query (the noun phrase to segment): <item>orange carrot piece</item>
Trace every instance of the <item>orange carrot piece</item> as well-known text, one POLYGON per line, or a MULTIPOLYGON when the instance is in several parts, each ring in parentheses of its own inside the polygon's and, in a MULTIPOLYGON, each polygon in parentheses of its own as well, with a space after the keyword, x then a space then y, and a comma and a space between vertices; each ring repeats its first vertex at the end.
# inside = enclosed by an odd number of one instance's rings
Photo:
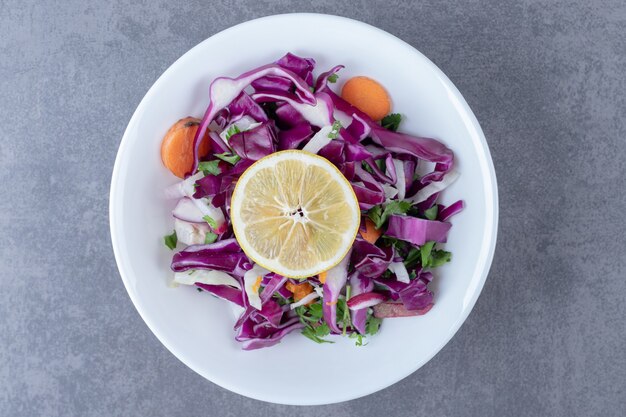
POLYGON ((326 282, 327 276, 327 271, 321 272, 318 276, 320 283, 324 284, 326 282))
MULTIPOLYGON (((178 177, 183 178, 191 169, 193 165, 193 140, 199 126, 200 120, 196 118, 188 117, 180 120, 170 127, 163 139, 161 147, 161 157, 164 164, 172 173, 178 177)), ((200 144, 199 151, 199 157, 204 157, 210 152, 211 146, 207 136, 205 136, 200 144)))
POLYGON ((285 286, 288 290, 292 292, 294 296, 294 301, 299 301, 307 295, 313 292, 313 287, 308 282, 304 282, 300 284, 295 284, 288 282, 285 286))
POLYGON ((366 231, 360 231, 361 236, 368 242, 374 244, 377 240, 383 233, 382 229, 377 229, 373 221, 366 217, 365 223, 366 227, 366 231))
POLYGON ((341 94, 342 98, 368 115, 375 121, 378 121, 391 112, 391 100, 388 94, 382 85, 373 79, 363 76, 358 76, 350 79, 344 84, 341 94))
POLYGON ((259 290, 262 282, 262 276, 258 276, 255 282, 252 287, 252 291, 258 293, 259 290))

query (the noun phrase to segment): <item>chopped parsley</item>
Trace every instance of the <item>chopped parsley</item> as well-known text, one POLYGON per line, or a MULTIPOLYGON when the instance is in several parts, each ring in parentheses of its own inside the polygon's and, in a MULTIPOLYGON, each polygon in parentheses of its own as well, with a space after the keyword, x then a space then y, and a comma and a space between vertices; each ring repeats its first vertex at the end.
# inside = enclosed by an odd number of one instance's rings
POLYGON ((452 256, 451 252, 446 251, 442 250, 432 250, 429 262, 429 267, 434 268, 441 266, 451 261, 452 256))
POLYGON ((233 125, 229 127, 225 135, 225 140, 228 141, 232 135, 236 134, 241 132, 237 125, 234 125, 233 123, 233 125))
POLYGON ((333 139, 337 139, 339 135, 339 132, 342 127, 341 123, 339 121, 335 121, 332 126, 332 128, 329 134, 328 133, 328 138, 333 139))
POLYGON ((412 267, 416 265, 421 259, 421 253, 420 249, 413 247, 412 246, 408 253, 403 262, 407 268, 407 269, 412 267))
MULTIPOLYGON (((381 172, 386 173, 386 164, 384 160, 383 159, 379 159, 374 161, 376 165, 376 166, 381 172)), ((362 167, 368 172, 373 175, 377 175, 376 174, 373 168, 368 162, 364 161, 362 161, 362 167)))
POLYGON ((216 229, 217 228, 217 224, 215 220, 211 217, 207 215, 205 215, 204 217, 203 215, 203 220, 207 222, 212 229, 216 229))
POLYGON ((202 173, 206 176, 208 175, 212 175, 216 176, 222 173, 221 172, 221 171, 218 165, 219 165, 220 160, 214 160, 210 161, 205 161, 199 162, 198 166, 198 170, 204 172, 202 173))
POLYGON ((344 304, 343 318, 342 322, 343 326, 343 334, 345 337, 347 329, 348 325, 352 326, 351 325, 351 320, 350 313, 349 309, 347 305, 347 301, 351 298, 351 286, 347 284, 346 289, 346 297, 344 301, 345 305, 344 304))
POLYGON ((302 334, 306 337, 317 343, 335 343, 331 341, 322 338, 330 334, 330 329, 326 323, 319 323, 323 316, 323 307, 322 307, 321 301, 308 306, 298 306, 295 310, 301 322, 306 327, 302 330, 302 334))
POLYGON ((230 153, 224 153, 220 154, 214 154, 216 157, 232 165, 236 164, 241 158, 238 155, 230 153))
POLYGON ((176 231, 175 231, 170 235, 168 235, 164 236, 164 242, 167 247, 171 250, 175 250, 177 243, 177 238, 176 231))
POLYGON ((434 220, 437 218, 438 212, 438 205, 432 205, 434 206, 424 211, 424 213, 425 217, 429 220, 434 220))
POLYGON ((384 117, 381 121, 381 125, 385 128, 392 131, 397 131, 402 119, 401 115, 397 113, 393 113, 384 117))
POLYGON ((423 268, 430 266, 429 262, 431 258, 431 252, 436 242, 432 241, 429 241, 420 247, 421 257, 421 263, 423 268))
POLYGON ((353 332, 355 333, 351 333, 349 337, 352 339, 356 339, 355 344, 355 346, 364 346, 368 344, 366 343, 364 343, 365 336, 360 334, 361 333, 353 332))
POLYGON ((374 317, 371 309, 366 320, 366 335, 365 335, 361 334, 357 332, 353 332, 349 337, 352 339, 356 339, 355 342, 355 346, 364 346, 368 344, 365 341, 367 335, 375 335, 379 330, 380 326, 382 322, 382 319, 374 317))
POLYGON ((211 244, 213 243, 217 240, 218 236, 218 235, 212 232, 207 232, 206 234, 204 243, 207 244, 211 244))
POLYGON ((377 229, 381 228, 386 222, 391 214, 406 214, 411 207, 412 202, 408 201, 392 201, 384 205, 378 205, 371 208, 368 212, 368 216, 374 223, 377 229))
POLYGON ((373 175, 375 174, 374 170, 373 169, 367 162, 363 161, 362 162, 362 166, 364 170, 373 175))
POLYGON ((328 76, 327 81, 330 83, 336 83, 338 79, 339 75, 335 73, 328 76))
POLYGON ((272 297, 281 307, 292 303, 294 299, 290 298, 287 299, 277 293, 275 293, 272 297))
POLYGON ((302 334, 306 337, 317 343, 335 343, 333 342, 322 338, 330 334, 330 327, 325 323, 315 327, 310 325, 306 327, 302 330, 302 334))
MULTIPOLYGON (((451 252, 440 250, 434 248, 436 242, 432 241, 427 242, 419 248, 411 247, 407 255, 404 259, 405 266, 409 269, 421 264, 422 268, 436 268, 450 261, 452 256, 451 252)), ((412 271, 410 278, 413 279, 416 272, 412 271)))
POLYGON ((410 243, 393 237, 387 236, 383 236, 379 239, 381 239, 383 246, 393 246, 396 250, 398 254, 403 254, 409 251, 410 243))
POLYGON ((367 318, 366 325, 366 332, 368 335, 372 335, 376 334, 379 330, 380 326, 382 322, 382 319, 375 317, 371 315, 367 318))

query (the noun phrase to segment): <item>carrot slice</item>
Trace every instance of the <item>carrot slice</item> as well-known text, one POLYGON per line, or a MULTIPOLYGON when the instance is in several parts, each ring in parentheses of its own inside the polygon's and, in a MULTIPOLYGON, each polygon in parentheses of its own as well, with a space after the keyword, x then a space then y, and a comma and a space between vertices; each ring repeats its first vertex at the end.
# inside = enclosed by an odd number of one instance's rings
POLYGON ((252 287, 252 291, 258 293, 259 290, 262 282, 262 276, 258 276, 255 282, 252 287))
POLYGON ((391 100, 388 94, 382 85, 373 79, 363 76, 358 76, 350 79, 344 84, 341 94, 342 98, 365 113, 375 121, 378 121, 391 112, 391 100))
POLYGON ((307 295, 313 292, 313 287, 307 282, 299 284, 295 284, 288 282, 285 286, 288 290, 292 292, 294 296, 294 301, 299 301, 307 295))
POLYGON ((373 221, 366 217, 365 223, 366 227, 365 231, 361 230, 360 233, 363 238, 370 243, 374 244, 377 240, 383 233, 382 229, 377 229, 373 221))
MULTIPOLYGON (((186 117, 178 121, 170 127, 163 139, 161 147, 161 157, 164 164, 173 174, 180 178, 184 178, 186 173, 192 170, 193 162, 193 140, 199 126, 200 119, 190 117, 186 117)), ((205 157, 210 151, 210 142, 206 135, 200 144, 199 151, 199 157, 205 157)))

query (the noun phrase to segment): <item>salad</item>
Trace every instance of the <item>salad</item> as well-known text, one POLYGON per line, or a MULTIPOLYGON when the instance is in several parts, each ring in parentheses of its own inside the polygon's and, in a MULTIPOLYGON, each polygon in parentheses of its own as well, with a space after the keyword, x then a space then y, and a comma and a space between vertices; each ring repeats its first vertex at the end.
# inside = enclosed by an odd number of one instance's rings
POLYGON ((314 77, 315 61, 288 53, 277 61, 251 70, 235 78, 216 77, 209 86, 209 104, 202 119, 188 117, 175 123, 161 141, 162 163, 181 180, 164 191, 167 198, 178 200, 173 210, 174 232, 164 237, 165 246, 176 251, 171 262, 175 284, 190 285, 238 306, 238 318, 234 324, 234 336, 245 351, 272 346, 294 330, 317 343, 334 343, 332 334, 353 338, 357 346, 367 345, 367 338, 377 333, 384 318, 425 315, 433 306, 433 294, 428 286, 433 279, 433 270, 451 260, 451 253, 442 249, 452 225, 448 220, 464 208, 461 200, 447 206, 438 203, 439 194, 457 178, 452 150, 436 140, 398 132, 403 116, 392 112, 392 101, 383 86, 371 78, 360 76, 345 81, 338 94, 340 64, 314 77))

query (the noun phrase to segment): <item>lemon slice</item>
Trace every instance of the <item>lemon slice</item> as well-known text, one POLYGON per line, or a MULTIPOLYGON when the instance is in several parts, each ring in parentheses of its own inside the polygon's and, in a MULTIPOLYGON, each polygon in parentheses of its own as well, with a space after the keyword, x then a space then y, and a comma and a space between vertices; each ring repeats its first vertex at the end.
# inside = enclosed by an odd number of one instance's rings
POLYGON ((275 153, 261 159, 248 168, 239 178, 231 199, 231 220, 236 238, 246 255, 258 264, 269 270, 286 277, 299 278, 314 276, 333 267, 341 261, 352 245, 359 227, 360 211, 357 199, 349 182, 333 164, 321 157, 304 151, 289 150, 275 153))

